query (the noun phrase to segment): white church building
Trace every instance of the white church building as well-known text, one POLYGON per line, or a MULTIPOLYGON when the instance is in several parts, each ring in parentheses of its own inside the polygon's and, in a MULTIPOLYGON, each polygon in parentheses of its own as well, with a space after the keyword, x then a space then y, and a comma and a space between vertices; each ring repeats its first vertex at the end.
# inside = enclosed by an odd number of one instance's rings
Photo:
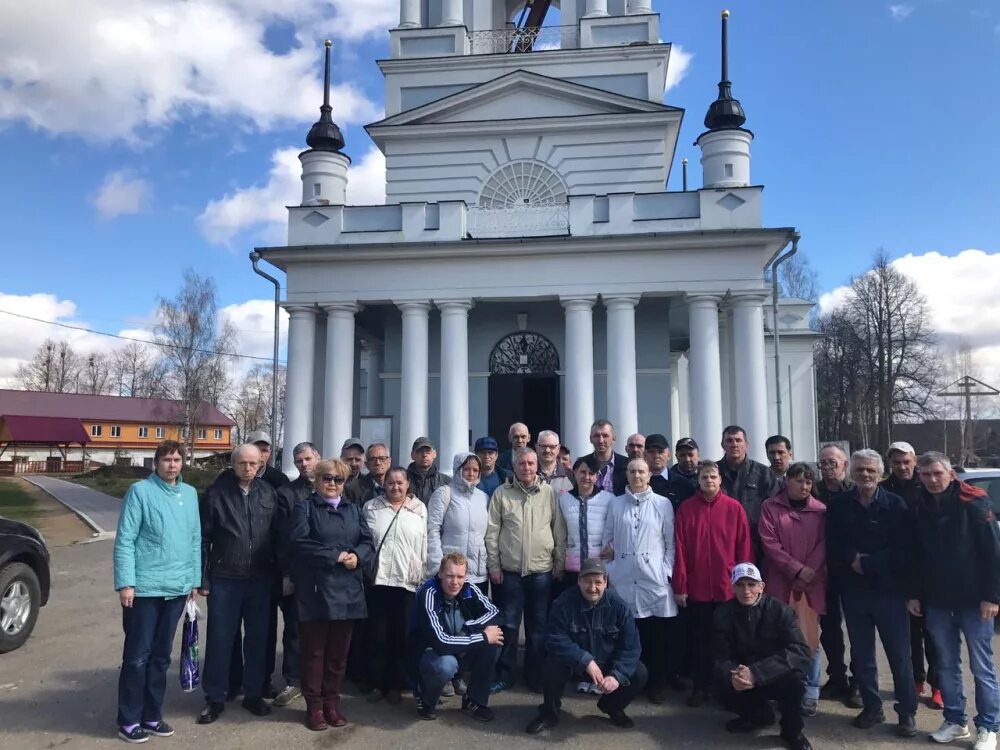
MULTIPOLYGON (((287 274, 285 306, 290 316, 284 446, 310 439, 332 456, 348 436, 387 439, 392 455, 405 465, 413 439, 427 434, 436 442, 443 470, 449 471, 452 455, 488 433, 504 444, 512 421, 558 432, 575 457, 589 451, 589 426, 598 417, 614 422, 621 451, 630 432, 695 437, 705 457, 718 457, 722 427, 735 422, 747 429, 753 456, 764 458, 763 440, 781 427, 800 459, 814 459, 817 451, 814 375, 808 301, 781 299, 775 319, 765 269, 794 241, 795 229, 762 225, 762 188, 750 179, 752 133, 728 80, 724 12, 722 81, 715 101, 706 93, 705 131, 699 136, 701 187, 667 192, 684 111, 663 102, 671 45, 660 40, 660 19, 649 0, 536 0, 525 9, 525 0, 400 0, 400 25, 391 31, 391 57, 378 63, 386 81, 385 118, 366 129, 386 158, 386 205, 345 206, 350 161, 326 100, 302 155, 302 205, 289 207, 288 246, 257 248, 262 257, 287 274), (780 363, 774 359, 775 322, 779 327, 780 363)), ((284 451, 283 469, 293 471, 291 450, 284 451)))

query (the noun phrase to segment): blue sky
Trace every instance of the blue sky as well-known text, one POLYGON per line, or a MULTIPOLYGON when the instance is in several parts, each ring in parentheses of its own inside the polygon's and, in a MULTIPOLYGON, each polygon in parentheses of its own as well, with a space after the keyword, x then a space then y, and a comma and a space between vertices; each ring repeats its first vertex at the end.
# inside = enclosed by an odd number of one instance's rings
MULTIPOLYGON (((386 29, 398 18, 398 2, 331 0, 287 0, 277 12, 262 0, 79 0, 72 13, 56 20, 59 0, 39 0, 15 11, 0 32, 0 203, 4 229, 0 307, 108 331, 145 329, 158 297, 174 294, 185 266, 214 277, 244 336, 243 350, 267 354, 267 309, 247 302, 269 298, 270 287, 251 273, 246 256, 253 246, 276 241, 281 202, 266 202, 289 186, 288 166, 318 110, 321 38, 335 38, 335 112, 363 181, 378 175, 362 125, 379 117, 383 82, 374 61, 388 54, 386 29)), ((893 257, 916 255, 910 267, 946 306, 952 294, 966 294, 963 282, 985 288, 981 304, 996 306, 1000 271, 1000 140, 994 135, 1000 112, 996 78, 1000 71, 1000 6, 991 0, 848 0, 822 4, 772 0, 732 0, 730 75, 754 133, 752 181, 765 185, 765 223, 800 228, 803 248, 828 292, 864 269, 879 246, 893 257), (960 264, 944 261, 972 247, 985 252, 960 264)), ((719 4, 657 0, 662 37, 676 45, 675 63, 690 55, 684 75, 665 100, 687 110, 670 189, 680 189, 680 157, 688 156, 692 186, 700 184, 697 149, 692 145, 718 83, 719 4)), ((23 327, 0 315, 0 378, 46 334, 45 326, 23 327)), ((1000 330, 993 343, 1000 363, 1000 330)), ((962 318, 948 325, 977 325, 962 318)))

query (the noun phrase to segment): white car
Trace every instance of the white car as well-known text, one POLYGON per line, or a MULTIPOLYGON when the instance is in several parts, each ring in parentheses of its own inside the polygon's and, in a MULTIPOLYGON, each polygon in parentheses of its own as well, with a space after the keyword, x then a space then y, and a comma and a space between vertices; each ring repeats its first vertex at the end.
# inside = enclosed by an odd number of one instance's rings
POLYGON ((1000 469, 967 469, 957 473, 958 478, 970 484, 976 485, 987 491, 998 526, 1000 526, 1000 469))

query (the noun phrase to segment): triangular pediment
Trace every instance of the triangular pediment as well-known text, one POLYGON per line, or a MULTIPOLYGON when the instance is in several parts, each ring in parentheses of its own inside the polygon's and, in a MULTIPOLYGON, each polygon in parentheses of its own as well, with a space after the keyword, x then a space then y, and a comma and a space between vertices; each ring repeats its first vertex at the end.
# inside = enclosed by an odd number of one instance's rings
POLYGON ((552 78, 523 70, 519 70, 493 80, 393 116, 373 124, 369 128, 408 125, 424 125, 484 121, 640 113, 662 113, 676 109, 659 103, 612 93, 580 84, 552 78))

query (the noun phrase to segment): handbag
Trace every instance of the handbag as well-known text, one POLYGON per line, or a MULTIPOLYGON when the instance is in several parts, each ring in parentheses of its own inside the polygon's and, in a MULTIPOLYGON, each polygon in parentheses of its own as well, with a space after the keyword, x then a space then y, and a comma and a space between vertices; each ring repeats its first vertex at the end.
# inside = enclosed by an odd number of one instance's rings
POLYGON ((373 556, 366 561, 363 566, 363 575, 365 583, 368 587, 373 587, 378 574, 380 554, 383 546, 403 508, 401 507, 395 513, 373 556))
POLYGON ((180 668, 180 682, 183 692, 191 692, 197 689, 200 683, 199 646, 198 618, 200 617, 200 610, 195 600, 189 599, 185 606, 185 617, 182 630, 182 638, 180 668))
POLYGON ((799 627, 810 649, 810 654, 815 654, 819 646, 819 616, 809 605, 806 595, 802 592, 792 591, 789 604, 796 614, 799 627))

